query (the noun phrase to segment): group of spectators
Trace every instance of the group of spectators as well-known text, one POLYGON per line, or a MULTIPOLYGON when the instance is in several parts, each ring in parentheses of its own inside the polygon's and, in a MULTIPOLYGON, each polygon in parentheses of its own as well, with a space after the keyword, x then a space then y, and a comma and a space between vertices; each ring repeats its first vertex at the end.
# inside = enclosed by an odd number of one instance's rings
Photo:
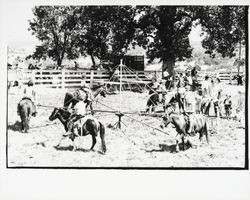
MULTIPOLYGON (((222 94, 224 86, 223 86, 219 77, 214 76, 214 77, 206 75, 203 81, 199 84, 193 82, 197 81, 197 72, 194 68, 194 70, 190 72, 186 72, 185 74, 181 73, 177 74, 174 82, 172 87, 169 87, 168 80, 157 80, 154 76, 149 86, 151 88, 149 91, 149 95, 153 94, 154 92, 158 92, 160 99, 160 103, 164 98, 164 94, 171 93, 171 92, 179 95, 180 100, 183 104, 179 104, 179 110, 185 112, 191 113, 195 113, 200 112, 206 115, 210 115, 210 108, 213 107, 215 116, 222 116, 222 110, 224 109, 226 118, 232 114, 232 106, 233 104, 231 95, 227 94, 226 93, 222 94), (198 85, 200 87, 194 87, 194 85, 198 85)), ((243 104, 240 102, 234 102, 238 110, 243 109, 241 108, 238 109, 238 105, 243 104)), ((238 99, 243 99, 239 97, 238 99)))

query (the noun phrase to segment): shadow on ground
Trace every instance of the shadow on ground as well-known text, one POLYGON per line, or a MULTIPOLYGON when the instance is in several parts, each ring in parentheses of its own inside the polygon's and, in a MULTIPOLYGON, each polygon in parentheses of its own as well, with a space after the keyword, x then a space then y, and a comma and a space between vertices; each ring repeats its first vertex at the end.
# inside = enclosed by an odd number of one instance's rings
POLYGON ((7 128, 13 131, 21 131, 21 123, 18 121, 17 121, 13 124, 8 125, 8 127, 7 128))
MULTIPOLYGON (((171 145, 163 144, 159 144, 159 149, 155 149, 147 150, 145 151, 149 153, 154 152, 165 152, 176 153, 176 146, 175 144, 171 145)), ((183 146, 182 144, 178 144, 179 148, 180 151, 184 151, 190 148, 192 148, 192 145, 188 142, 184 144, 184 148, 183 150, 183 146)))
MULTIPOLYGON (((54 146, 55 149, 61 151, 73 151, 74 147, 71 145, 67 146, 54 146)), ((87 152, 91 152, 90 151, 89 149, 78 148, 77 147, 75 151, 87 152)))

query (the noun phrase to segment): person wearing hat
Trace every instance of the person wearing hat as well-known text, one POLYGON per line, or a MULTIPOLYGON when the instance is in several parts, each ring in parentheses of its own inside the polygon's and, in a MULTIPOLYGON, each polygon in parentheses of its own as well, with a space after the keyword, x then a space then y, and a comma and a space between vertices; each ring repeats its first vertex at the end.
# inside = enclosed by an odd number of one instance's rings
POLYGON ((160 79, 159 84, 157 91, 159 94, 159 101, 162 103, 164 103, 166 92, 167 94, 167 90, 165 86, 165 80, 160 79))
POLYGON ((82 78, 81 82, 80 89, 86 93, 87 95, 87 96, 86 100, 91 101, 92 101, 92 94, 89 84, 86 83, 86 75, 84 74, 82 74, 82 78))
MULTIPOLYGON (((28 87, 25 87, 22 94, 22 99, 20 100, 27 99, 31 100, 33 108, 33 111, 32 116, 34 116, 35 117, 37 113, 35 102, 36 100, 36 93, 34 89, 34 84, 33 80, 29 80, 27 86, 28 87)), ((18 102, 17 114, 20 115, 19 111, 20 109, 20 105, 18 102)))

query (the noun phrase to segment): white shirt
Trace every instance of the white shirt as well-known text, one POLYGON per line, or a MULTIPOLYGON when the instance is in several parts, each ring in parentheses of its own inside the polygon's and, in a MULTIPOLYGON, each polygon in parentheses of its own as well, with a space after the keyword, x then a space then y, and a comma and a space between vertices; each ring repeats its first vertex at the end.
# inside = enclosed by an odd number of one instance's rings
POLYGON ((196 98, 195 93, 191 91, 187 91, 185 95, 185 99, 186 105, 185 104, 186 108, 185 107, 186 111, 191 112, 195 112, 196 98))
POLYGON ((29 87, 28 86, 24 88, 23 93, 23 99, 24 97, 29 98, 34 102, 36 100, 35 97, 36 92, 35 91, 33 87, 31 87, 33 86, 29 87))
POLYGON ((79 101, 78 104, 77 102, 74 108, 75 110, 74 109, 75 114, 80 115, 85 115, 86 113, 86 105, 83 101, 79 101))
POLYGON ((207 97, 209 94, 209 89, 210 85, 209 81, 206 80, 202 82, 202 88, 203 96, 207 97))
POLYGON ((82 79, 81 83, 81 87, 89 88, 89 86, 84 79, 83 81, 82 79))
POLYGON ((188 76, 187 79, 189 84, 192 85, 192 81, 193 83, 191 76, 188 76))

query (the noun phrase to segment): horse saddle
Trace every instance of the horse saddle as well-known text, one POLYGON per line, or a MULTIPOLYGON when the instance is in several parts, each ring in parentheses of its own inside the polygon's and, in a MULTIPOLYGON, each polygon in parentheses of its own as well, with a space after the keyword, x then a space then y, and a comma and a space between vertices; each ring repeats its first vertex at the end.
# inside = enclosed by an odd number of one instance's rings
POLYGON ((80 116, 75 120, 74 124, 74 128, 77 128, 77 133, 74 133, 75 135, 80 136, 84 136, 88 135, 88 131, 87 130, 86 125, 85 121, 86 122, 88 118, 84 116, 80 116))

